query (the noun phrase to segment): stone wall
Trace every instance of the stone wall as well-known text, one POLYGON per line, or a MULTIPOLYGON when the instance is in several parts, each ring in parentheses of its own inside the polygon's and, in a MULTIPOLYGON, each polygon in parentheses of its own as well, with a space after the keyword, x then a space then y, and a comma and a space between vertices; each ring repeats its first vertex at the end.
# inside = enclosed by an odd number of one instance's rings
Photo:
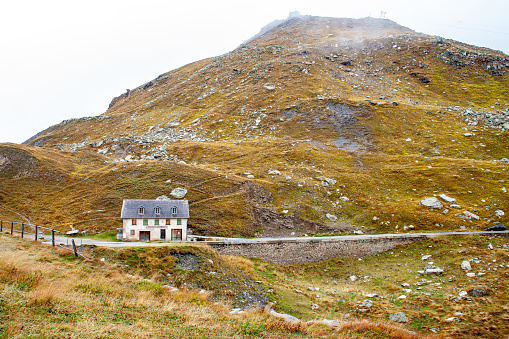
POLYGON ((386 251, 399 245, 406 244, 422 240, 428 238, 425 236, 416 236, 403 235, 395 237, 365 237, 357 239, 329 239, 325 238, 305 239, 287 239, 280 241, 275 240, 267 241, 236 242, 232 241, 212 242, 208 242, 209 246, 223 255, 237 255, 258 258, 270 262, 278 264, 298 264, 323 261, 337 256, 360 257, 377 254, 386 251))

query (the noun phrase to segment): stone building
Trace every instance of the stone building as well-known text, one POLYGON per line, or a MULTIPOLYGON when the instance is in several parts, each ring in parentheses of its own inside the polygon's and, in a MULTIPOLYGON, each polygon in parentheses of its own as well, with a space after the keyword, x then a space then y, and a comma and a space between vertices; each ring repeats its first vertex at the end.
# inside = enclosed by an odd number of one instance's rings
POLYGON ((187 200, 161 200, 124 200, 121 213, 121 219, 123 220, 122 241, 187 241, 187 221, 189 217, 189 209, 187 200))

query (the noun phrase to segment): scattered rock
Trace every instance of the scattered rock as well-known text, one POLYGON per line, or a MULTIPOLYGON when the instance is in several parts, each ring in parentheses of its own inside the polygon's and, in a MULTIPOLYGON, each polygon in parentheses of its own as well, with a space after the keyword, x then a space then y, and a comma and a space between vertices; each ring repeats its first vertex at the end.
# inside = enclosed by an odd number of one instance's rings
POLYGON ((338 217, 332 214, 327 213, 326 216, 329 220, 333 221, 333 222, 338 220, 338 217))
POLYGON ((322 185, 325 186, 332 186, 336 184, 336 180, 330 178, 322 177, 317 177, 318 180, 322 181, 322 185))
POLYGON ((467 296, 469 294, 465 291, 461 291, 458 293, 459 297, 463 297, 462 298, 467 296))
POLYGON ((509 163, 509 159, 507 158, 502 158, 500 161, 504 163, 509 163))
POLYGON ((80 231, 76 229, 76 230, 67 231, 66 234, 67 235, 77 235, 80 231))
POLYGON ((422 200, 421 200, 419 204, 427 207, 436 208, 438 209, 443 207, 442 203, 435 197, 430 197, 422 200))
POLYGON ((254 175, 253 174, 249 174, 248 173, 247 178, 252 179, 254 179, 254 175))
POLYGON ((312 304, 311 309, 314 310, 319 308, 320 307, 316 304, 312 304))
POLYGON ((350 281, 354 282, 355 280, 356 282, 357 278, 355 275, 353 275, 349 277, 350 281))
POLYGON ((461 209, 461 206, 457 204, 451 204, 450 207, 452 208, 461 209))
POLYGON ((407 288, 410 287, 410 284, 406 283, 402 283, 401 285, 403 288, 407 288))
POLYGON ((176 292, 180 290, 176 287, 175 287, 168 285, 162 285, 161 288, 166 291, 169 292, 176 292))
POLYGON ((487 295, 487 294, 486 290, 478 287, 471 288, 468 292, 469 295, 475 297, 482 297, 487 295))
POLYGON ((443 273, 444 271, 444 270, 438 267, 431 266, 433 267, 427 267, 424 269, 424 273, 429 275, 436 274, 434 275, 439 275, 443 273))
POLYGON ((355 230, 353 233, 353 234, 358 235, 363 235, 363 232, 360 230, 355 230))
POLYGON ((460 320, 456 317, 450 317, 448 318, 447 318, 443 321, 451 323, 452 322, 456 322, 460 320))
POLYGON ((308 290, 311 291, 318 291, 321 289, 317 287, 308 287, 308 290))
POLYGON ((432 256, 433 255, 425 255, 423 256, 422 256, 421 260, 425 261, 430 259, 432 256))
POLYGON ((491 243, 489 243, 487 247, 489 250, 493 250, 494 249, 491 243))
POLYGON ((269 170, 268 173, 270 175, 281 175, 280 171, 276 170, 269 170))
POLYGON ((456 203, 456 199, 448 197, 448 196, 444 194, 441 194, 438 196, 448 203, 454 203, 452 204, 456 203))
POLYGON ((172 196, 179 199, 184 198, 188 191, 186 190, 188 189, 180 188, 176 188, 172 190, 170 194, 172 196))
POLYGON ((471 272, 465 274, 467 275, 465 276, 470 277, 475 277, 475 273, 471 272))
POLYGON ((369 293, 365 295, 367 296, 365 297, 372 298, 378 297, 380 296, 376 293, 369 293))
POLYGON ((464 215, 473 219, 478 220, 481 218, 477 215, 468 211, 463 211, 463 215, 464 215))
POLYGON ((402 323, 408 322, 408 317, 402 312, 397 312, 399 313, 394 313, 389 315, 389 320, 397 322, 402 323))
POLYGON ((277 312, 271 309, 269 312, 270 315, 276 317, 281 318, 287 321, 293 323, 297 323, 301 321, 297 318, 288 314, 280 313, 277 312))
POLYGON ((505 214, 504 211, 501 210, 499 209, 494 212, 495 216, 499 218, 503 216, 505 214))
POLYGON ((462 262, 461 267, 464 270, 469 271, 471 270, 471 266, 469 261, 466 260, 462 262))

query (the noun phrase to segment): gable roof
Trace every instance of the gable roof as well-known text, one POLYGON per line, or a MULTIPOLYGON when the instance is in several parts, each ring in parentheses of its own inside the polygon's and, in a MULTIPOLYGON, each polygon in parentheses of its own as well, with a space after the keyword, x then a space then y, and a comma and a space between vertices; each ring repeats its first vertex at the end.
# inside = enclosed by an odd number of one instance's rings
POLYGON ((189 209, 187 200, 127 200, 123 200, 123 204, 121 212, 121 219, 146 219, 185 218, 189 218, 189 209), (155 209, 158 205, 160 208, 160 215, 155 215, 155 209), (139 207, 144 207, 144 214, 139 214, 138 211, 139 207), (177 214, 172 214, 172 207, 177 207, 177 214))

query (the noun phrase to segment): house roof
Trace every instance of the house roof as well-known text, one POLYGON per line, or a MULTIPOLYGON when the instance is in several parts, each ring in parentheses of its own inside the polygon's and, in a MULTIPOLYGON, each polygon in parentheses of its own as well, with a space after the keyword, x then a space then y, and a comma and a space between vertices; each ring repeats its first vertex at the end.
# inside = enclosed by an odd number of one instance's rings
POLYGON ((123 203, 121 214, 121 219, 136 219, 175 218, 189 218, 189 209, 187 200, 129 200, 125 199, 123 203), (177 214, 172 214, 172 207, 177 207, 177 214), (156 215, 155 212, 156 207, 160 207, 160 214, 156 215), (139 215, 139 208, 144 207, 144 213, 139 215))

